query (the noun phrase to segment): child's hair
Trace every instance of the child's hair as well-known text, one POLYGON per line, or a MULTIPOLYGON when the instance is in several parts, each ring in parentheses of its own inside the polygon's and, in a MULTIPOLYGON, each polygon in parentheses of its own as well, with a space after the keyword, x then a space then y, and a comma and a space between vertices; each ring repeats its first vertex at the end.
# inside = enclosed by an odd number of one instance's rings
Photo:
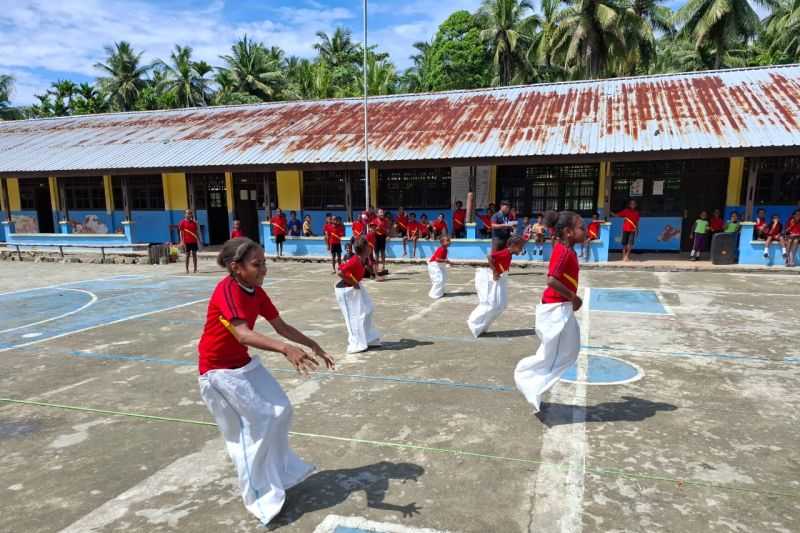
POLYGON ((367 248, 368 244, 367 240, 363 237, 358 237, 353 241, 352 246, 353 252, 357 255, 361 256, 367 248))
POLYGON ((337 224, 342 223, 342 218, 340 216, 336 216, 335 219, 335 221, 337 224))
POLYGON ((554 211, 546 211, 543 216, 543 223, 548 228, 552 228, 555 230, 555 234, 560 238, 565 229, 573 227, 575 222, 575 218, 579 216, 578 214, 572 211, 562 211, 558 212, 554 211))
POLYGON ((254 241, 246 237, 239 237, 227 241, 223 246, 217 257, 217 264, 221 267, 227 269, 229 273, 232 273, 231 263, 240 263, 253 251, 260 248, 260 245, 254 241))
POLYGON ((512 235, 508 240, 505 247, 509 248, 524 243, 524 239, 522 236, 518 235, 512 235))
POLYGON ((598 218, 599 220, 600 216, 599 212, 594 212, 593 215, 594 218, 598 218))
POLYGON ((442 235, 439 240, 440 244, 442 244, 442 246, 445 242, 450 241, 450 237, 447 235, 442 235))

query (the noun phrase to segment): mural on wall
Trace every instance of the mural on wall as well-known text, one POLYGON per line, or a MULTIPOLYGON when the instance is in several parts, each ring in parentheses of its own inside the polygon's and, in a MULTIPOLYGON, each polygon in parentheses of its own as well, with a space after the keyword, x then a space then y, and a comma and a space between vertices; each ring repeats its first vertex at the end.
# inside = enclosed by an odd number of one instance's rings
POLYGON ((25 215, 12 215, 12 220, 14 223, 16 233, 39 233, 38 223, 37 219, 33 217, 25 215))
POLYGON ((674 228, 672 225, 668 224, 664 226, 664 227, 661 233, 656 239, 660 242, 668 242, 674 240, 680 242, 681 228, 674 228))
POLYGON ((73 231, 74 233, 93 234, 105 234, 109 233, 108 226, 101 221, 96 215, 91 214, 85 216, 83 222, 79 223, 72 221, 73 231))

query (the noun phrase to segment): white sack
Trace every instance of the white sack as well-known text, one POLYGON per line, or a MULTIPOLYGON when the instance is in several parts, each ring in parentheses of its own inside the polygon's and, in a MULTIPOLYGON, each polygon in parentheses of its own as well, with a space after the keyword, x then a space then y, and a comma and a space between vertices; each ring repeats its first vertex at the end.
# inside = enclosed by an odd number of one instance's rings
POLYGON ((467 323, 470 330, 476 338, 489 329, 493 321, 499 317, 507 306, 507 275, 502 275, 498 281, 494 281, 492 269, 486 268, 478 268, 475 275, 475 285, 479 303, 469 316, 467 323))
POLYGON ((448 272, 444 263, 436 262, 428 262, 427 267, 432 286, 429 292, 429 297, 433 299, 439 299, 444 295, 448 272))
POLYGON ((263 523, 267 524, 279 513, 284 503, 286 490, 300 483, 314 471, 314 467, 300 460, 289 448, 288 437, 293 411, 288 398, 277 382, 256 358, 240 369, 211 370, 199 378, 201 395, 223 435, 228 453, 237 469, 240 488, 245 507, 263 523))
POLYGON ((536 311, 536 332, 541 342, 536 354, 523 359, 517 364, 514 375, 516 386, 537 411, 540 411, 541 396, 554 385, 562 373, 577 361, 580 349, 580 328, 572 307, 572 303, 538 304, 536 311))
POLYGON ((346 323, 348 334, 348 342, 347 353, 355 353, 365 351, 371 346, 379 346, 381 334, 373 325, 373 315, 374 307, 365 287, 361 284, 359 290, 352 287, 339 287, 335 288, 335 294, 346 323))

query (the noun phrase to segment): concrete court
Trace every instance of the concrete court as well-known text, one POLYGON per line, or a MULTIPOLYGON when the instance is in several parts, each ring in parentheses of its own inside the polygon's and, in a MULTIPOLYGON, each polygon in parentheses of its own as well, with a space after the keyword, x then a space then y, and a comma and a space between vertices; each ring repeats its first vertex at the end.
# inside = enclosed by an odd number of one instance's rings
MULTIPOLYGON (((439 531, 481 532, 618 531, 733 532, 800 531, 800 449, 798 445, 800 356, 795 317, 800 289, 794 277, 763 274, 677 273, 586 271, 581 281, 595 307, 580 313, 585 348, 573 377, 591 379, 604 355, 621 359, 644 373, 618 385, 559 383, 539 419, 513 389, 512 371, 518 359, 533 353, 538 343, 532 331, 533 314, 544 280, 540 270, 512 269, 508 308, 487 337, 473 341, 464 323, 475 302, 472 267, 451 268, 448 296, 433 303, 427 296, 429 281, 421 265, 395 266, 389 282, 366 284, 378 307, 377 324, 387 337, 384 349, 344 357, 346 332, 334 298, 328 265, 271 262, 266 288, 286 320, 311 334, 339 360, 338 372, 300 380, 279 355, 262 355, 297 407, 291 443, 300 456, 318 465, 320 471, 291 493, 288 506, 273 528, 282 531, 312 532, 344 517, 363 517, 373 522, 439 531)), ((216 428, 188 422, 212 420, 197 391, 195 350, 209 294, 222 272, 203 261, 199 276, 181 275, 182 266, 51 264, 0 262, 0 355, 4 369, 0 382, 0 397, 44 404, 0 403, 0 532, 172 531, 207 532, 263 530, 241 504, 233 471, 216 428), (59 408, 54 405, 167 417, 169 421, 59 408)), ((342 525, 324 531, 364 531, 342 525)))

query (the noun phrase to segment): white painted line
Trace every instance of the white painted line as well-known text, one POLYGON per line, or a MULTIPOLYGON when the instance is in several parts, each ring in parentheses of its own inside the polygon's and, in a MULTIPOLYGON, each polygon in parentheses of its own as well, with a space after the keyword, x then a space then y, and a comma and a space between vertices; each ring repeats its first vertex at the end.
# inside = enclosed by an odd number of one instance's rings
POLYGON ((208 301, 208 297, 189 302, 134 315, 116 320, 71 331, 45 338, 0 349, 0 353, 41 343, 88 331, 116 324, 154 314, 164 312, 189 306, 208 301))
POLYGON ((123 281, 131 279, 143 279, 148 278, 148 276, 140 275, 123 275, 121 276, 116 276, 108 278, 97 278, 86 280, 82 280, 67 282, 39 287, 27 288, 0 293, 0 296, 3 296, 46 289, 59 288, 70 285, 74 285, 84 283, 88 283, 106 281, 113 281, 118 280, 123 281))
POLYGON ((425 528, 416 528, 393 523, 371 521, 361 517, 347 517, 335 515, 329 515, 314 529, 313 533, 335 533, 338 527, 348 528, 366 531, 373 533, 449 533, 444 530, 437 530, 425 528))
POLYGON ((20 326, 3 330, 0 330, 0 334, 16 331, 22 329, 28 328, 64 318, 71 315, 81 312, 92 305, 97 302, 98 298, 95 294, 89 291, 81 289, 62 288, 59 290, 78 292, 88 294, 91 300, 79 308, 62 314, 57 316, 20 326))
MULTIPOLYGON (((577 377, 579 381, 574 386, 574 392, 571 399, 572 413, 572 423, 562 424, 545 429, 540 456, 543 463, 538 470, 535 481, 533 506, 529 531, 558 531, 562 533, 580 533, 582 529, 585 465, 588 446, 587 442, 585 421, 586 411, 586 395, 587 353, 581 349, 577 363, 577 377), (567 471, 546 466, 553 463, 568 464, 567 471)), ((585 288, 581 316, 581 345, 588 345, 590 326, 589 304, 591 295, 589 288, 585 288)))
POLYGON ((44 399, 57 394, 80 387, 94 381, 98 379, 97 377, 93 377, 78 382, 73 384, 61 387, 35 396, 27 399, 34 401, 44 399))

